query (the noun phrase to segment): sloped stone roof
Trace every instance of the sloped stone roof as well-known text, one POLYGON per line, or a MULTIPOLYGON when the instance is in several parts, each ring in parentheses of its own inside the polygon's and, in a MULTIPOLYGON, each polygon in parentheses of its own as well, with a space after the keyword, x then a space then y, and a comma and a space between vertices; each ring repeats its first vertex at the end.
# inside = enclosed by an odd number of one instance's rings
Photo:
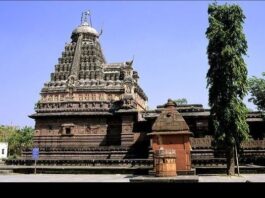
POLYGON ((115 102, 124 102, 131 103, 127 107, 134 108, 141 107, 145 109, 148 98, 138 83, 139 76, 132 66, 134 61, 126 61, 115 63, 107 63, 102 50, 99 38, 102 32, 98 33, 97 30, 92 27, 91 22, 88 24, 88 18, 82 14, 82 22, 72 33, 71 38, 71 42, 65 44, 65 48, 58 60, 58 62, 50 76, 50 80, 44 84, 44 86, 41 90, 41 99, 35 104, 35 112, 43 114, 47 113, 52 115, 62 112, 105 112, 112 111, 114 107, 117 108, 115 102), (130 98, 126 95, 130 94, 130 98))
POLYGON ((155 132, 160 132, 165 131, 163 132, 175 131, 173 132, 182 131, 189 131, 189 128, 186 122, 179 112, 176 109, 176 103, 169 99, 167 103, 166 102, 165 107, 164 109, 158 117, 153 125, 152 130, 155 132))

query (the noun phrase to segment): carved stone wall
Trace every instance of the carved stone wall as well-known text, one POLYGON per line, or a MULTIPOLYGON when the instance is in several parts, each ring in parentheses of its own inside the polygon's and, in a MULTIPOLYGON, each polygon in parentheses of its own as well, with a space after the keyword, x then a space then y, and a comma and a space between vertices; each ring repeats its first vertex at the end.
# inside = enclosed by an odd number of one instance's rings
MULTIPOLYGON (((190 138, 191 144, 193 149, 207 149, 212 148, 212 144, 213 138, 212 136, 204 136, 206 137, 198 138, 190 138)), ((245 149, 265 149, 265 140, 256 140, 250 139, 250 140, 242 142, 241 145, 242 148, 245 149)))
POLYGON ((106 117, 97 117, 82 117, 62 118, 64 117, 51 119, 47 118, 40 119, 36 119, 36 124, 35 128, 36 128, 34 136, 34 143, 36 146, 43 147, 51 146, 53 147, 76 146, 80 146, 78 147, 85 146, 106 145, 107 143, 106 137, 108 128, 107 119, 106 117))
POLYGON ((133 115, 122 115, 121 119, 122 121, 122 126, 121 130, 122 128, 121 137, 121 145, 125 146, 129 146, 133 144, 134 143, 134 139, 133 128, 134 119, 133 115))

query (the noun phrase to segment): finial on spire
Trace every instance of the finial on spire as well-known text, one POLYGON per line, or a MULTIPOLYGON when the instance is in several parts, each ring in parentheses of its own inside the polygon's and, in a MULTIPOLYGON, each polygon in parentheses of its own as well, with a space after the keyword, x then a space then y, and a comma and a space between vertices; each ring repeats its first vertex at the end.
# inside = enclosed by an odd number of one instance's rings
POLYGON ((102 27, 101 30, 99 34, 99 36, 101 36, 103 32, 103 31, 102 27))
POLYGON ((81 21, 81 25, 88 25, 92 26, 91 17, 89 9, 88 11, 86 11, 82 12, 81 21), (88 20, 88 16, 89 18, 89 23, 88 20))

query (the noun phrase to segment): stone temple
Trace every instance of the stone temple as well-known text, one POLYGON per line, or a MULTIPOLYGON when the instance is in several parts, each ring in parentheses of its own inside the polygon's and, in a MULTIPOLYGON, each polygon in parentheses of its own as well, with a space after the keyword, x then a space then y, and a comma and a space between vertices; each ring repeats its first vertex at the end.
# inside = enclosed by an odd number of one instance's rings
MULTIPOLYGON (((41 97, 35 107, 35 113, 29 116, 35 120, 34 146, 40 148, 40 157, 38 163, 46 165, 57 164, 82 165, 94 167, 123 167, 130 169, 152 170, 153 164, 153 157, 152 134, 163 134, 164 129, 160 127, 157 132, 156 119, 162 119, 165 127, 170 129, 176 136, 180 132, 184 134, 191 132, 194 136, 181 141, 188 145, 190 138, 191 146, 182 149, 183 156, 187 161, 188 165, 196 168, 211 164, 225 164, 225 159, 221 151, 216 152, 211 143, 213 133, 209 124, 210 111, 198 104, 176 105, 170 99, 166 104, 158 106, 156 110, 147 110, 147 97, 138 82, 139 76, 133 67, 133 60, 116 63, 107 63, 104 56, 99 40, 101 34, 91 26, 89 13, 83 13, 81 23, 71 34, 71 42, 65 45, 65 48, 55 67, 55 71, 51 74, 49 82, 45 83, 40 93, 41 97), (170 115, 176 116, 176 122, 167 118, 167 106, 172 106, 170 115), (179 127, 185 125, 185 133, 179 127), (191 151, 191 159, 189 157, 191 151)), ((240 164, 252 162, 259 164, 265 163, 265 143, 263 139, 265 132, 265 122, 263 112, 250 112, 247 119, 253 140, 242 145, 243 149, 240 154, 240 164)), ((6 164, 32 164, 31 150, 24 150, 20 159, 7 161, 6 164)), ((172 141, 168 135, 167 142, 172 141)), ((174 146, 180 148, 181 144, 174 146)))
MULTIPOLYGON (((65 49, 55 67, 54 73, 51 73, 50 81, 46 83, 41 91, 41 99, 35 106, 36 113, 30 116, 36 120, 36 133, 34 139, 34 145, 43 148, 51 148, 52 150, 47 153, 47 158, 60 158, 66 156, 59 153, 72 149, 68 156, 72 159, 77 158, 89 158, 95 154, 87 154, 88 150, 77 157, 76 153, 79 148, 86 150, 87 148, 96 147, 114 146, 131 147, 140 136, 139 131, 135 131, 133 123, 139 119, 138 112, 146 111, 147 103, 147 97, 138 83, 139 75, 133 68, 133 61, 127 61, 116 63, 107 63, 103 54, 99 40, 100 34, 90 25, 87 15, 83 17, 82 23, 71 33, 71 42, 65 45, 65 49)), ((110 155, 105 150, 101 157, 106 158, 110 155)))

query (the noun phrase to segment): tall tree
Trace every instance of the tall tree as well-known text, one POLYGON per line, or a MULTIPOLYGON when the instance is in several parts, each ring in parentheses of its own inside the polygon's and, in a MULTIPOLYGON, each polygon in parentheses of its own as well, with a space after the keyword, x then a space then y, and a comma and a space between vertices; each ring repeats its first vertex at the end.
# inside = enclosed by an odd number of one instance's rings
POLYGON ((243 30, 243 25, 245 17, 241 8, 237 5, 218 5, 216 2, 208 6, 209 27, 207 28, 206 35, 209 41, 207 50, 209 66, 210 66, 207 75, 207 88, 209 88, 209 105, 211 108, 211 116, 215 135, 214 137, 216 145, 225 149, 226 150, 227 168, 227 175, 235 175, 235 150, 235 146, 240 147, 240 143, 244 140, 247 140, 249 135, 249 129, 246 121, 247 113, 247 109, 243 101, 244 96, 246 95, 248 90, 247 81, 247 68, 243 58, 247 51, 247 42, 243 30))
POLYGON ((251 101, 257 106, 259 110, 261 110, 265 111, 265 72, 262 73, 263 78, 258 78, 254 76, 253 77, 249 79, 249 84, 251 96, 252 97, 248 100, 251 101))

